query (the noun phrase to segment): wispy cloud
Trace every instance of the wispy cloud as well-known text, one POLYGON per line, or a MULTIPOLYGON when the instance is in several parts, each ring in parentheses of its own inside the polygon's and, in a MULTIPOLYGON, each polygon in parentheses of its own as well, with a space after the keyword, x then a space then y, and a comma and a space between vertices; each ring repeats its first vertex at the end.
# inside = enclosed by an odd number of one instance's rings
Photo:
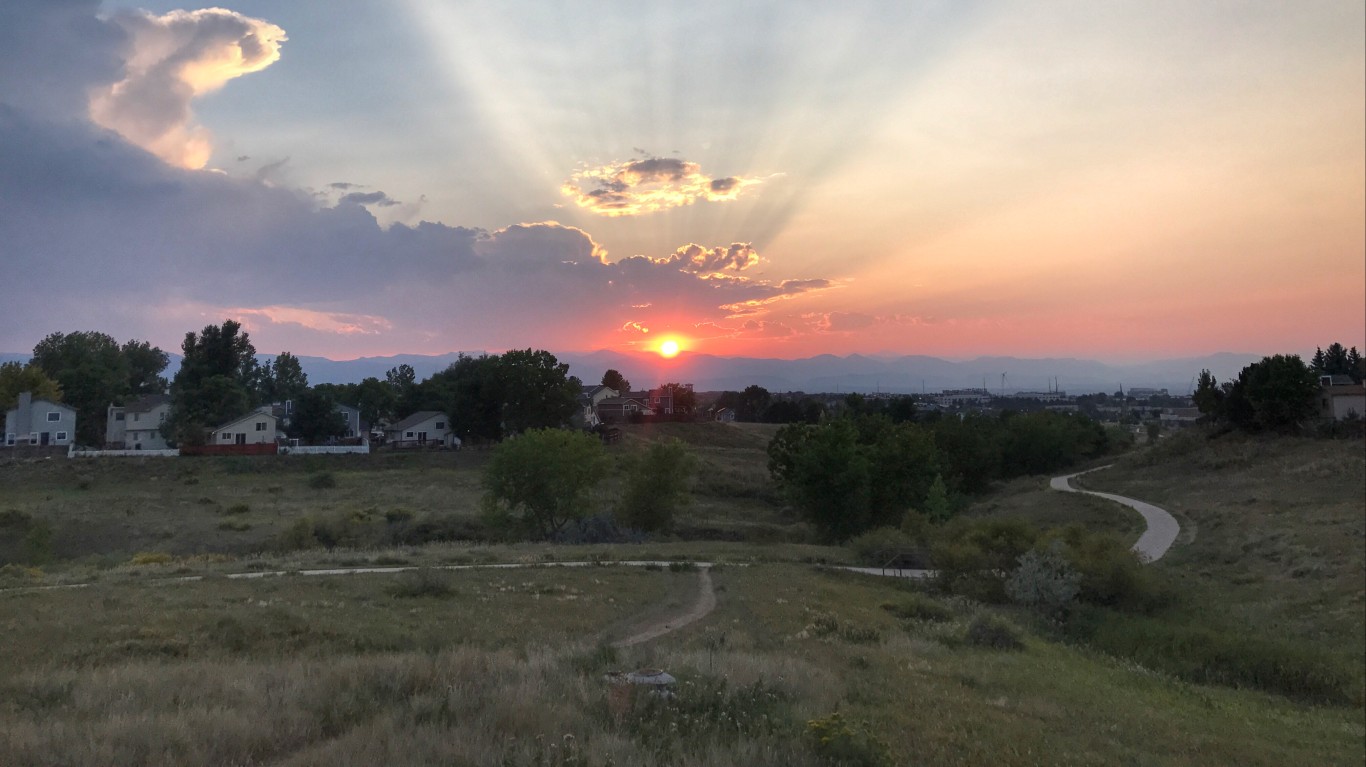
POLYGON ((562 193, 574 200, 577 205, 594 213, 609 216, 625 216, 646 214, 692 204, 700 200, 716 202, 735 200, 745 188, 759 184, 762 179, 736 176, 714 178, 703 173, 698 163, 675 158, 650 157, 643 159, 611 163, 577 172, 562 186, 562 193))

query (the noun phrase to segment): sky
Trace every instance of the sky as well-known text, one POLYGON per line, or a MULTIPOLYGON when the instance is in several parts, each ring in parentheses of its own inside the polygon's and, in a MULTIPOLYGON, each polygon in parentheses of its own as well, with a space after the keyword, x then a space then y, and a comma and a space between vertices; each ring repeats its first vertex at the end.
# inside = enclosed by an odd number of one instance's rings
POLYGON ((259 351, 333 357, 523 348, 652 352, 671 339, 686 353, 789 358, 834 354, 1067 356, 1129 362, 1228 351, 1306 354, 1335 341, 1366 347, 1366 7, 1361 2, 718 2, 661 3, 437 0, 191 3, 12 0, 0 9, 0 352, 25 352, 48 333, 94 330, 177 349, 185 333, 230 317, 243 322, 259 351))

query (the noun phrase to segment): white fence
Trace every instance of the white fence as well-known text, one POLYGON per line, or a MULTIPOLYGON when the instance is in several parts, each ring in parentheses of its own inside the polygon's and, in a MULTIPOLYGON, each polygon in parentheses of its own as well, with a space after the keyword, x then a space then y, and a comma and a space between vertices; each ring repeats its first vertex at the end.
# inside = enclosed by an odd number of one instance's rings
POLYGON ((79 450, 72 446, 68 453, 69 458, 127 457, 178 457, 181 452, 177 449, 151 450, 79 450))
POLYGON ((329 454, 370 454, 370 448, 368 444, 354 446, 282 446, 278 449, 280 454, 310 455, 329 454))

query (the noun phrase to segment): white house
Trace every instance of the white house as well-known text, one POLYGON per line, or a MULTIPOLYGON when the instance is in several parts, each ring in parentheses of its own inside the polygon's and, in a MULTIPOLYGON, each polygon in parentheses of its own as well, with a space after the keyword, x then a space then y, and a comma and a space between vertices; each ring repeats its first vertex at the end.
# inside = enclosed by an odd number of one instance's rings
POLYGON ((1343 375, 1325 375, 1320 377, 1319 414, 1321 418, 1335 420, 1346 420, 1354 414, 1358 417, 1366 417, 1366 386, 1355 382, 1351 377, 1343 375))
POLYGON ((385 432, 388 443, 395 446, 423 446, 433 444, 438 444, 449 447, 458 446, 461 442, 451 431, 448 416, 440 411, 419 411, 386 428, 385 432))
POLYGON ((250 413, 221 426, 213 431, 208 445, 274 444, 277 439, 277 417, 269 412, 268 407, 250 413))
POLYGON ((619 396, 617 391, 604 385, 596 385, 582 392, 577 399, 580 410, 574 420, 575 425, 581 428, 593 428, 601 423, 597 410, 598 405, 604 400, 619 396))
POLYGON ((163 393, 142 396, 122 406, 110 405, 108 409, 105 442, 109 449, 162 450, 168 447, 161 433, 161 427, 170 418, 171 398, 163 393))
POLYGON ((34 399, 31 392, 20 392, 16 406, 6 411, 4 445, 12 447, 18 445, 69 445, 74 443, 77 413, 74 408, 42 398, 34 399))

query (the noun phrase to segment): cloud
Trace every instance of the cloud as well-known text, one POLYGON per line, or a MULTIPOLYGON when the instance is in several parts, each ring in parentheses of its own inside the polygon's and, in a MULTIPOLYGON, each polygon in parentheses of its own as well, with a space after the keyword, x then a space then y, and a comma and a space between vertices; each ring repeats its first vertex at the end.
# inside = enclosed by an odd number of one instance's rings
POLYGON ((385 193, 381 191, 375 191, 373 192, 353 192, 345 194, 340 198, 340 202, 346 204, 351 204, 366 205, 373 204, 383 207, 393 207, 401 203, 391 198, 385 193))
POLYGON ((145 11, 125 11, 114 14, 109 20, 125 34, 123 78, 93 93, 89 103, 91 119, 171 164, 187 168, 204 168, 213 150, 209 130, 193 122, 192 100, 222 87, 229 80, 264 69, 279 59, 281 44, 287 39, 283 28, 218 7, 194 11, 172 11, 159 17, 145 11))
MULTIPOLYGON (((732 332, 778 335, 783 329, 762 316, 768 303, 831 287, 827 280, 772 281, 748 276, 761 257, 748 242, 712 247, 689 243, 657 257, 639 255, 609 262, 607 250, 585 230, 551 221, 520 223, 494 230, 425 222, 382 225, 368 207, 387 207, 388 195, 358 183, 336 181, 317 193, 256 177, 190 169, 150 154, 141 140, 96 126, 90 113, 64 97, 34 100, 19 89, 0 90, 0 238, 10 279, 0 280, 0 305, 6 306, 0 349, 23 349, 53 330, 85 327, 173 346, 184 332, 233 315, 249 323, 259 347, 346 354, 533 346, 584 350, 622 343, 624 327, 641 336, 743 314, 761 324, 732 332)), ((222 11, 98 18, 95 3, 24 4, 23 13, 0 3, 0 40, 19 38, 13 48, 0 47, 0 84, 17 71, 59 93, 89 94, 123 116, 148 115, 146 136, 188 136, 190 99, 204 88, 272 61, 284 36, 274 26, 222 11), (45 56, 22 40, 51 28, 48 40, 76 57, 45 56)), ((644 185, 704 183, 691 163, 656 158, 635 164, 620 180, 632 194, 644 185)))
POLYGON ((640 215, 692 204, 699 200, 718 202, 735 200, 744 189, 760 183, 761 179, 734 176, 714 179, 702 173, 697 163, 675 158, 648 157, 643 159, 619 162, 582 170, 574 174, 561 188, 563 194, 574 199, 577 205, 594 213, 609 216, 640 215))
POLYGON ((817 319, 817 326, 820 331, 830 333, 845 333, 859 330, 869 327, 878 322, 878 318, 870 315, 860 313, 835 311, 820 315, 817 319))

